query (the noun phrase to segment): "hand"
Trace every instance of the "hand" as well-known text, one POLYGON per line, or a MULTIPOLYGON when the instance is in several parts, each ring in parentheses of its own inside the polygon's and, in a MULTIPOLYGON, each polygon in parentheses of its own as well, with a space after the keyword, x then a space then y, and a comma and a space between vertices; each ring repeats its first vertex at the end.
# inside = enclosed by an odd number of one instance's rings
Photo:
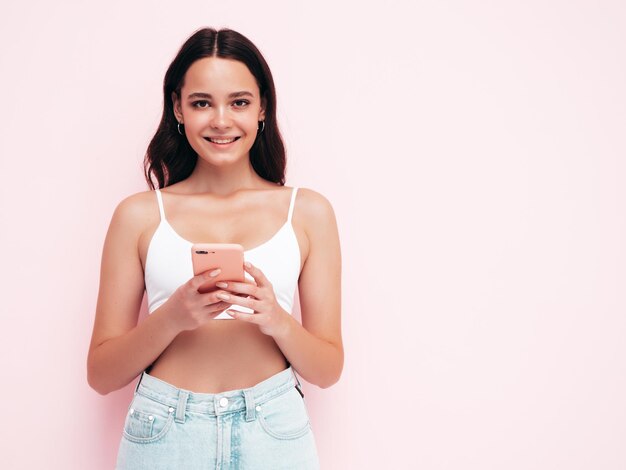
POLYGON ((213 319, 232 304, 217 297, 217 295, 225 292, 219 289, 206 293, 199 293, 198 288, 212 278, 216 277, 222 270, 218 268, 213 270, 203 272, 191 278, 185 283, 178 287, 161 308, 167 306, 167 315, 170 317, 177 331, 193 330, 200 326, 213 319))
POLYGON ((255 312, 251 314, 230 310, 225 311, 235 319, 258 325, 261 332, 267 335, 275 337, 285 334, 292 319, 291 315, 278 304, 272 285, 261 270, 246 262, 244 268, 254 279, 256 286, 249 282, 219 282, 215 285, 228 293, 228 299, 222 299, 235 304, 252 309, 255 312), (239 296, 235 294, 247 294, 247 297, 239 296))

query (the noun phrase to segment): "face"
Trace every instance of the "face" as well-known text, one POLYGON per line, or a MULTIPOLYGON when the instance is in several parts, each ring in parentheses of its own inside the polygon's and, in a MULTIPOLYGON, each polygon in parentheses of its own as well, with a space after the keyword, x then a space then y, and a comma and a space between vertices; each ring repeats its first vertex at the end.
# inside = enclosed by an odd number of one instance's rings
POLYGON ((186 72, 180 100, 173 92, 174 111, 178 122, 184 123, 184 131, 190 144, 201 158, 214 165, 218 165, 249 157, 249 151, 257 136, 258 121, 265 120, 265 106, 260 97, 260 92, 255 79, 244 63, 235 60, 212 57, 196 60, 186 72))

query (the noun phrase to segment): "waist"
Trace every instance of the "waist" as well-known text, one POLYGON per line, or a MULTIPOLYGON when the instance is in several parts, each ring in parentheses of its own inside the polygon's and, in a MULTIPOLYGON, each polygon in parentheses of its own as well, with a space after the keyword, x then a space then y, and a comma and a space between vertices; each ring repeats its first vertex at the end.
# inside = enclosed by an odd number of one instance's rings
POLYGON ((250 387, 287 367, 288 362, 273 338, 260 332, 257 326, 233 320, 228 322, 212 321, 196 330, 181 332, 146 371, 153 376, 183 389, 206 393, 216 393, 224 390, 239 389, 250 387))
POLYGON ((211 415, 228 413, 241 410, 246 408, 246 399, 253 399, 255 403, 260 405, 278 395, 282 394, 298 384, 297 379, 291 366, 288 367, 251 387, 243 389, 228 390, 220 393, 207 393, 195 392, 180 388, 170 383, 155 377, 144 371, 140 376, 135 392, 171 407, 178 408, 180 399, 184 399, 184 408, 189 411, 211 415))

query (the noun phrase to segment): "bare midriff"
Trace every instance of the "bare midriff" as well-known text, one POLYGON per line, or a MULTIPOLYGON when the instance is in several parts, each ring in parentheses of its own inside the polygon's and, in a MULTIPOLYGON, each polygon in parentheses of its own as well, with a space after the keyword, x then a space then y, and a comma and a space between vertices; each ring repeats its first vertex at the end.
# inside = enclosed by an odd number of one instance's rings
POLYGON ((272 337, 262 333, 256 325, 244 323, 236 320, 214 320, 194 330, 181 332, 170 344, 147 371, 151 375, 167 382, 179 388, 202 393, 216 393, 236 389, 249 388, 283 370, 288 366, 288 362, 272 337))

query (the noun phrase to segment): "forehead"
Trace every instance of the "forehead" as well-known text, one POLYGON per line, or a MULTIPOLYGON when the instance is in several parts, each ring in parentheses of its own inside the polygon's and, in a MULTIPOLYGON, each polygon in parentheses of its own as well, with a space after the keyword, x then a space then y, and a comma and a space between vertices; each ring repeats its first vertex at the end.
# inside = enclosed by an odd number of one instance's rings
POLYGON ((186 97, 189 93, 198 92, 205 92, 215 96, 220 95, 226 95, 233 91, 247 90, 258 96, 259 90, 255 78, 244 63, 236 60, 213 57, 208 57, 197 60, 190 66, 185 75, 184 85, 182 89, 183 97, 186 97))

